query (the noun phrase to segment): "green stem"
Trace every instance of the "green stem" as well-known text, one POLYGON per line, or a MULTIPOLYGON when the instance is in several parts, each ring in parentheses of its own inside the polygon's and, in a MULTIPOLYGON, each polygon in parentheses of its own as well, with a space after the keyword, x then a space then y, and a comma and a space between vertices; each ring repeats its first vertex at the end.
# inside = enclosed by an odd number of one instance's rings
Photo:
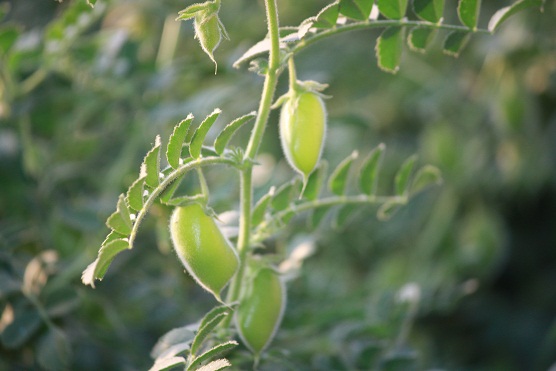
POLYGON ((469 29, 468 27, 455 25, 438 24, 422 21, 392 20, 368 20, 364 21, 351 23, 338 27, 334 27, 304 38, 289 51, 293 54, 296 54, 312 44, 318 41, 337 34, 358 30, 378 28, 395 27, 422 27, 454 31, 458 31, 474 33, 492 33, 485 29, 469 29))
POLYGON ((293 56, 290 56, 288 60, 288 64, 289 82, 289 87, 290 91, 295 90, 295 89, 297 85, 297 81, 295 65, 294 61, 293 56))
MULTIPOLYGON (((265 78, 262 94, 256 119, 244 157, 244 163, 248 165, 241 170, 240 212, 239 231, 237 247, 240 259, 240 264, 237 272, 231 284, 227 294, 226 302, 230 304, 238 300, 240 293, 244 275, 249 248, 250 240, 251 217, 253 185, 252 180, 252 160, 256 157, 268 120, 278 78, 280 65, 279 32, 279 27, 278 14, 276 4, 276 0, 265 0, 268 31, 270 36, 271 44, 271 48, 269 54, 269 66, 265 78)), ((223 323, 223 327, 228 327, 232 318, 226 318, 223 323)))

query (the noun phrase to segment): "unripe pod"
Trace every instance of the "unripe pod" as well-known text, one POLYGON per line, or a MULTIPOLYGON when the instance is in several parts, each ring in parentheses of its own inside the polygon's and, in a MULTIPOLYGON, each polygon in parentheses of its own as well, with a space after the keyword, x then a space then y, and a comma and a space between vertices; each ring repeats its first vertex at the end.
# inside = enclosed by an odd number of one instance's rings
POLYGON ((315 168, 320 158, 322 151, 325 138, 326 126, 326 109, 322 98, 316 93, 309 91, 304 91, 299 93, 293 93, 291 97, 283 104, 280 117, 280 135, 283 150, 290 165, 307 179, 309 175, 315 168))
POLYGON ((243 295, 235 315, 236 326, 240 336, 247 347, 257 354, 260 354, 271 341, 280 324, 286 303, 285 288, 277 272, 270 268, 261 268, 254 276, 251 284, 243 295))
POLYGON ((173 243, 176 252, 189 274, 205 289, 210 292, 220 301, 220 293, 230 280, 238 269, 239 260, 235 250, 210 216, 206 215, 201 205, 196 203, 181 207, 176 207, 170 221, 170 230, 173 243))

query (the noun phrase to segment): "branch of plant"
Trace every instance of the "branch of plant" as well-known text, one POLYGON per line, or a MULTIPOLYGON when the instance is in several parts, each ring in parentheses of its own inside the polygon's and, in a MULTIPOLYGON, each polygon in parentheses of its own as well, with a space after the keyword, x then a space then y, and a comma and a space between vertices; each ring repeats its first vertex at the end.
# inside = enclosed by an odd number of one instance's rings
MULTIPOLYGON (((250 162, 256 157, 267 123, 277 83, 280 65, 279 26, 278 14, 276 0, 266 0, 265 3, 268 32, 270 36, 271 44, 271 48, 269 54, 269 66, 265 78, 262 94, 256 119, 245 154, 244 161, 250 162)), ((249 248, 250 237, 253 183, 252 182, 252 164, 241 169, 240 212, 239 231, 237 247, 240 260, 238 271, 233 279, 227 294, 226 302, 231 303, 238 300, 240 294, 249 248)), ((221 325, 224 327, 228 327, 232 318, 226 318, 221 325)))
POLYGON ((401 19, 403 20, 369 20, 350 23, 338 27, 336 26, 303 38, 289 51, 293 54, 296 54, 316 42, 331 36, 347 32, 359 30, 392 27, 420 27, 437 29, 442 30, 467 32, 472 33, 486 33, 491 34, 490 30, 482 29, 471 29, 465 26, 454 25, 450 25, 439 23, 434 23, 423 21, 410 21, 401 19))

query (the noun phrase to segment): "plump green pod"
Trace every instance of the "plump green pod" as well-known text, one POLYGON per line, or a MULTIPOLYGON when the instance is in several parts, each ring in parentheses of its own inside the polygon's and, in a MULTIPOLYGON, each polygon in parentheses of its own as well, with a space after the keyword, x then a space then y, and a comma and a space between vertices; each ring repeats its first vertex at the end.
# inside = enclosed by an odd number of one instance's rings
POLYGON ((175 208, 170 221, 170 230, 173 243, 176 252, 189 274, 204 288, 211 293, 220 301, 220 293, 234 275, 239 265, 239 260, 235 250, 210 216, 206 215, 202 207, 195 203, 190 205, 175 208))
POLYGON ((236 326, 241 338, 247 347, 256 354, 260 354, 271 341, 280 324, 285 306, 286 302, 285 287, 277 272, 269 268, 262 268, 254 276, 251 284, 243 295, 235 315, 236 326))
POLYGON ((326 128, 326 109, 323 100, 318 94, 308 91, 293 94, 282 106, 280 118, 280 135, 283 150, 290 165, 307 179, 309 175, 315 168, 320 158, 322 151, 325 138, 326 128))

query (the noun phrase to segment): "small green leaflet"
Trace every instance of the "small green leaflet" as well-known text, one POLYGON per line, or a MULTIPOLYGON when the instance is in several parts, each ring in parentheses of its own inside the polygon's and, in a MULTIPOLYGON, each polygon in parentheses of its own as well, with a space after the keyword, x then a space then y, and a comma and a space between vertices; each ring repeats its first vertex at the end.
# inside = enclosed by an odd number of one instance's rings
POLYGON ((219 370, 230 365, 228 361, 224 359, 215 361, 216 362, 220 361, 219 364, 216 364, 211 368, 206 367, 210 365, 210 363, 206 365, 201 368, 197 368, 203 363, 210 359, 223 354, 227 352, 237 346, 238 344, 237 342, 232 340, 215 346, 205 352, 194 359, 191 363, 187 368, 187 371, 198 370, 205 368, 205 370, 219 370), (217 366, 220 367, 213 368, 217 366))
POLYGON ((407 7, 408 0, 377 0, 377 4, 380 12, 386 17, 390 19, 393 19, 397 20, 402 19, 405 15, 407 7))
POLYGON ((470 32, 460 31, 452 31, 445 39, 443 48, 443 52, 449 56, 458 57, 460 52, 466 45, 469 40, 470 36, 470 32))
POLYGON ((339 13, 349 18, 357 20, 367 20, 370 15, 374 1, 375 0, 340 0, 339 5, 339 13))
POLYGON ((296 179, 292 181, 281 186, 276 192, 271 202, 272 208, 276 211, 281 211, 288 207, 293 200, 299 192, 300 186, 299 179, 296 179))
POLYGON ((335 26, 338 18, 340 7, 340 1, 335 1, 324 8, 318 13, 313 22, 313 27, 320 28, 330 28, 335 26))
POLYGON ((191 141, 189 149, 190 153, 193 158, 199 158, 201 154, 202 145, 209 130, 212 126, 220 114, 221 110, 217 108, 212 113, 207 116, 194 133, 191 141))
POLYGON ((147 371, 163 371, 172 369, 177 366, 180 365, 185 365, 186 361, 185 358, 177 356, 173 356, 175 357, 170 357, 161 359, 159 360, 157 359, 153 366, 147 371))
POLYGON ((197 325, 188 325, 172 329, 159 338, 152 350, 150 354, 151 357, 156 359, 168 357, 170 355, 176 355, 174 349, 187 349, 188 345, 191 344, 195 336, 195 332, 197 329, 197 325))
POLYGON ((328 163, 323 159, 318 166, 310 175, 304 188, 302 197, 308 200, 313 201, 317 199, 324 183, 328 167, 328 163))
POLYGON ((522 10, 531 7, 542 7, 544 2, 543 0, 521 0, 516 2, 510 6, 505 7, 497 11, 491 18, 488 25, 488 30, 493 33, 500 25, 513 15, 522 10))
POLYGON ((221 155, 223 153, 229 142, 238 129, 251 120, 257 116, 256 110, 249 113, 234 120, 227 125, 216 138, 214 143, 214 147, 217 154, 221 155))
POLYGON ((96 0, 87 0, 87 4, 93 8, 96 3, 96 0))
POLYGON ((112 261, 119 252, 131 248, 127 239, 115 239, 102 246, 99 252, 97 259, 85 269, 82 275, 82 282, 86 285, 91 285, 94 289, 94 279, 102 279, 112 261))
POLYGON ((407 196, 410 180, 410 176, 417 159, 417 155, 412 155, 402 164, 395 177, 395 193, 399 196, 407 196))
POLYGON ((213 1, 207 1, 203 3, 197 3, 193 4, 182 10, 178 12, 178 16, 175 20, 187 20, 195 17, 195 15, 199 12, 205 11, 210 9, 213 5, 213 1))
POLYGON ((475 29, 477 26, 480 10, 481 0, 460 0, 458 7, 458 15, 461 23, 471 29, 475 29))
POLYGON ((317 228, 320 224, 323 219, 328 213, 332 207, 333 206, 321 206, 316 208, 315 208, 312 213, 310 221, 311 223, 311 227, 313 228, 317 228))
POLYGON ((437 31, 431 28, 420 27, 416 27, 412 29, 408 38, 408 44, 411 50, 419 52, 423 54, 430 43, 434 38, 437 32, 437 31))
POLYGON ((431 165, 426 165, 418 170, 412 182, 411 187, 411 194, 415 194, 433 185, 440 185, 442 182, 442 178, 440 170, 436 167, 431 165))
POLYGON ((179 167, 180 163, 179 162, 181 156, 182 148, 184 142, 191 123, 194 118, 192 114, 189 114, 186 118, 181 121, 175 126, 172 134, 171 135, 167 146, 166 155, 168 163, 171 167, 175 169, 179 167))
POLYGON ((202 363, 220 353, 226 352, 234 347, 238 345, 238 343, 234 341, 230 341, 229 343, 221 344, 216 346, 210 350, 196 358, 187 369, 187 371, 193 370, 198 371, 217 371, 222 370, 233 365, 225 358, 221 358, 210 362, 198 368, 192 368, 198 366, 202 363))
POLYGON ((353 204, 346 204, 339 209, 336 214, 336 217, 334 221, 334 227, 338 229, 343 228, 354 214, 361 210, 361 206, 353 204))
POLYGON ((413 9, 416 15, 422 20, 434 23, 438 23, 442 19, 444 8, 444 0, 413 0, 413 9))
POLYGON ((334 170, 331 175, 329 179, 329 188, 331 192, 339 196, 343 195, 346 189, 349 172, 354 160, 358 157, 358 152, 354 151, 351 155, 344 159, 334 170))
POLYGON ((204 341, 211 332, 224 318, 230 314, 230 308, 226 306, 219 306, 214 308, 204 316, 199 327, 199 328, 191 345, 191 354, 195 355, 204 341))
POLYGON ((143 197, 144 189, 145 177, 140 177, 135 180, 129 188, 127 192, 127 201, 129 205, 133 210, 138 211, 143 208, 143 197))
POLYGON ((274 196, 275 188, 271 187, 268 193, 261 197, 255 205, 253 209, 251 222, 253 226, 257 226, 264 220, 264 216, 268 207, 274 196))
POLYGON ((403 31, 401 27, 389 27, 383 31, 377 41, 375 50, 379 67, 384 71, 393 74, 397 72, 400 64, 404 40, 403 31))
POLYGON ((125 197, 122 193, 119 197, 117 205, 117 210, 106 220, 106 225, 113 230, 123 235, 130 235, 132 228, 132 222, 130 217, 130 213, 125 200, 125 197))
POLYGON ((161 141, 160 136, 156 135, 155 144, 153 148, 148 152, 144 159, 143 166, 142 164, 140 177, 145 177, 145 184, 152 188, 156 188, 159 184, 160 162, 160 158, 159 154, 161 145, 161 141))
POLYGON ((386 147, 382 142, 374 149, 371 152, 367 158, 364 162, 360 172, 359 179, 359 187, 362 192, 367 195, 375 195, 378 181, 378 175, 380 171, 381 166, 384 152, 386 147))

